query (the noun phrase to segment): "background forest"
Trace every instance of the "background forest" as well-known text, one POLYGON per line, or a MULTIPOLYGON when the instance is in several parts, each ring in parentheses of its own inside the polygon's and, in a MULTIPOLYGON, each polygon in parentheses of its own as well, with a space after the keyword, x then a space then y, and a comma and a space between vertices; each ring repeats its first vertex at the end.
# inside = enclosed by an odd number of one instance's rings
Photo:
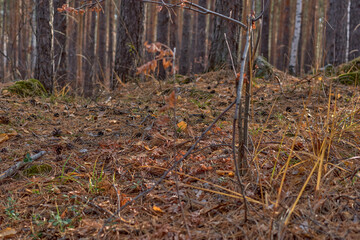
MULTIPOLYGON (((122 81, 126 81, 134 75, 133 69, 151 60, 151 56, 145 54, 144 42, 159 42, 177 50, 176 65, 179 73, 184 75, 200 73, 205 71, 229 67, 230 62, 224 36, 226 32, 236 62, 240 61, 239 55, 244 42, 245 33, 235 24, 211 15, 204 15, 181 8, 168 10, 152 3, 142 4, 138 1, 119 1, 109 0, 101 1, 101 7, 88 1, 69 1, 65 0, 43 1, 21 0, 17 1, 3 0, 1 4, 0 75, 3 82, 22 79, 36 78, 49 83, 44 85, 49 89, 53 81, 58 89, 68 85, 79 94, 92 95, 95 88, 114 89, 119 75, 122 81), (87 13, 75 13, 62 8, 65 3, 70 8, 81 9, 87 13), (85 10, 91 6, 93 10, 85 10)), ((337 1, 333 0, 270 0, 265 3, 261 41, 257 54, 264 57, 276 68, 298 75, 316 72, 327 64, 338 65, 359 56, 360 40, 360 3, 356 0, 337 1)), ((250 10, 250 1, 231 1, 195 0, 193 2, 222 14, 246 22, 247 14, 250 10)), ((257 1, 257 13, 261 12, 261 1, 257 1)), ((160 79, 165 77, 165 71, 159 70, 160 79)))

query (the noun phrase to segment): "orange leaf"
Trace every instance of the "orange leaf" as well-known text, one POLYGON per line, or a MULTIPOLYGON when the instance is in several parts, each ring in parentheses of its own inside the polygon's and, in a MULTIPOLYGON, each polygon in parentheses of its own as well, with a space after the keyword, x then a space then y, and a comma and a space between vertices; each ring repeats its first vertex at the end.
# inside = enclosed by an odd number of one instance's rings
POLYGON ((176 95, 174 90, 168 97, 167 99, 167 103, 170 108, 174 108, 175 107, 176 99, 176 95))
POLYGON ((7 141, 9 138, 10 137, 6 134, 0 134, 0 143, 7 141))
POLYGON ((182 121, 178 123, 177 126, 181 131, 184 131, 187 127, 187 123, 184 121, 182 121))
POLYGON ((155 205, 154 204, 153 209, 155 212, 159 212, 163 213, 164 211, 159 207, 155 205))

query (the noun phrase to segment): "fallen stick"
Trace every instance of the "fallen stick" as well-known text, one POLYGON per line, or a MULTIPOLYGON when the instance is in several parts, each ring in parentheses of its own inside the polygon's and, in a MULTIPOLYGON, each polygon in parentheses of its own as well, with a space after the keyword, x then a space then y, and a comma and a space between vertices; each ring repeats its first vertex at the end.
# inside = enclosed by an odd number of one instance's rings
POLYGON ((29 163, 35 160, 36 160, 45 154, 46 154, 46 151, 40 151, 40 152, 32 156, 30 156, 30 158, 28 162, 26 162, 23 160, 17 163, 13 166, 11 167, 3 173, 0 174, 0 181, 6 178, 11 176, 15 173, 20 169, 29 163))

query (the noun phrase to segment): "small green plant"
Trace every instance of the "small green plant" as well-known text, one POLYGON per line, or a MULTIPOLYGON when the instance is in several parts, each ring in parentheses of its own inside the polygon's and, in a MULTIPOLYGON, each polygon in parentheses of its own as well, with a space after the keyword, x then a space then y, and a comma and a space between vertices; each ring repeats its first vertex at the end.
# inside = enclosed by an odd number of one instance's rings
POLYGON ((6 206, 8 207, 5 210, 5 214, 11 219, 15 220, 19 220, 20 219, 19 217, 19 213, 16 212, 14 208, 15 202, 15 201, 12 197, 8 197, 8 200, 6 206))
POLYGON ((205 109, 207 107, 205 106, 210 106, 211 104, 211 100, 209 99, 205 101, 199 101, 195 99, 193 99, 189 100, 199 108, 201 109, 205 109))
POLYGON ((96 160, 93 168, 93 172, 90 179, 89 180, 89 190, 91 193, 95 193, 95 194, 100 192, 101 191, 100 184, 103 181, 104 177, 104 169, 103 171, 104 165, 102 168, 100 172, 100 175, 96 170, 97 162, 96 160))
POLYGON ((55 227, 59 227, 60 231, 63 232, 64 232, 65 228, 69 226, 72 221, 71 219, 63 219, 60 214, 58 206, 56 206, 57 212, 55 213, 52 212, 51 215, 51 219, 48 221, 55 227))

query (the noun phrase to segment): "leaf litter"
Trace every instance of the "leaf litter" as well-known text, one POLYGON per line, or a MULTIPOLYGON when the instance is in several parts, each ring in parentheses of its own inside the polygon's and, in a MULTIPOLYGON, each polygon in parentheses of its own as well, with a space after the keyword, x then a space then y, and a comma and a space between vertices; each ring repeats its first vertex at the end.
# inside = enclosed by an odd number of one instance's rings
MULTIPOLYGON (((136 239, 266 239, 275 237, 329 239, 335 238, 356 239, 360 237, 359 221, 360 197, 359 175, 360 147, 359 87, 342 85, 324 76, 297 78, 276 71, 277 79, 268 80, 256 79, 253 84, 253 92, 248 156, 250 169, 242 179, 246 187, 245 191, 250 205, 248 221, 244 222, 244 211, 243 197, 235 178, 231 149, 233 112, 227 113, 205 137, 193 153, 154 190, 145 197, 126 208, 105 228, 101 238, 136 239)), ((153 186, 154 181, 176 161, 181 158, 200 134, 235 98, 234 81, 231 72, 222 70, 185 79, 176 79, 178 83, 149 81, 137 83, 125 83, 116 94, 100 96, 96 101, 82 99, 26 97, 22 98, 6 93, 0 94, 0 162, 0 174, 5 172, 19 162, 42 151, 47 153, 40 158, 29 162, 22 168, 0 182, 0 234, 18 238, 96 238, 105 221, 116 211, 141 192, 153 186)))

